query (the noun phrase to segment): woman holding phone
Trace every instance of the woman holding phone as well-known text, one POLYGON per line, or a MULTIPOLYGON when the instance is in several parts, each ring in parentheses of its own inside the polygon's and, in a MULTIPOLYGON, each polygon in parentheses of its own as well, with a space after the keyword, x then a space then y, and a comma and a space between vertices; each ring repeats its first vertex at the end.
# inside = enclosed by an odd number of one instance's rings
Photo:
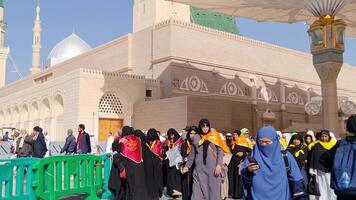
MULTIPOLYGON (((286 154, 290 170, 287 174, 286 164, 282 154, 281 147, 276 131, 272 126, 268 126, 261 129, 257 134, 256 144, 253 148, 250 157, 244 161, 241 173, 244 187, 247 192, 247 200, 263 200, 267 199, 282 200, 289 200, 297 194, 298 195, 303 194, 303 188, 297 188, 300 190, 292 195, 289 186, 288 178, 289 176, 294 183, 302 183, 303 178, 296 162, 292 155, 288 151, 286 154)), ((296 184, 299 185, 303 184, 296 184)))

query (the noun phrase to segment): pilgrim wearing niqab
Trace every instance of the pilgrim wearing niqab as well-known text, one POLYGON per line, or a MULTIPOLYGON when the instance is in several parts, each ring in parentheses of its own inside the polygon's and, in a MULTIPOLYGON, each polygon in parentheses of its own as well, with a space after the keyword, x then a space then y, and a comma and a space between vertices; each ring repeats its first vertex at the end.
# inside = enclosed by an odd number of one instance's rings
POLYGON ((316 181, 319 187, 320 192, 320 196, 314 197, 318 200, 333 200, 337 198, 333 190, 330 186, 330 180, 331 172, 333 164, 333 157, 336 143, 337 142, 330 137, 330 131, 324 130, 317 134, 317 140, 310 144, 309 144, 308 148, 310 149, 309 166, 309 172, 312 177, 312 175, 316 176, 316 181), (324 142, 320 138, 324 136, 328 136, 329 140, 324 142))
MULTIPOLYGON (((181 181, 181 172, 177 169, 176 165, 170 167, 170 162, 174 161, 170 161, 168 157, 167 157, 166 161, 165 159, 167 171, 167 191, 169 196, 173 196, 175 197, 181 195, 182 188, 181 181)), ((181 150, 181 145, 183 144, 183 140, 175 129, 172 128, 167 131, 168 138, 164 147, 164 151, 167 155, 167 152, 174 149, 175 148, 179 148, 177 149, 181 150)))
MULTIPOLYGON (((258 130, 256 144, 253 148, 251 155, 258 162, 259 168, 256 172, 250 172, 248 169, 249 161, 245 159, 241 173, 244 186, 247 192, 247 199, 252 200, 291 200, 291 193, 289 186, 287 172, 284 160, 281 151, 281 145, 275 129, 271 125, 258 130), (269 144, 264 144, 260 143, 260 138, 267 138, 273 143, 269 144)), ((291 154, 287 152, 287 156, 289 164, 291 170, 289 174, 291 179, 294 181, 302 181, 302 176, 295 160, 291 154)))
POLYGON ((221 200, 221 176, 215 176, 215 170, 219 168, 222 169, 223 160, 224 154, 224 150, 228 152, 228 148, 226 145, 225 141, 223 141, 219 133, 215 131, 211 130, 210 123, 208 119, 203 119, 199 121, 199 134, 196 134, 193 139, 193 147, 191 152, 188 157, 188 160, 185 166, 191 170, 194 162, 193 181, 192 200, 221 200), (205 128, 209 126, 209 131, 205 134, 202 129, 203 125, 205 128))
POLYGON ((227 143, 230 149, 230 151, 232 155, 231 160, 228 166, 229 194, 230 198, 238 199, 243 197, 243 187, 241 177, 239 173, 239 167, 240 165, 244 160, 249 152, 251 152, 253 144, 251 142, 246 134, 248 130, 243 128, 243 132, 238 131, 238 130, 234 132, 234 137, 230 142, 228 138, 227 139, 227 143), (236 134, 240 133, 240 135, 236 134))
POLYGON ((148 130, 147 135, 146 141, 147 146, 149 149, 149 151, 147 151, 147 157, 146 159, 144 155, 144 160, 146 180, 147 189, 148 195, 146 199, 149 200, 158 200, 159 198, 162 194, 163 189, 162 166, 162 146, 158 135, 156 129, 152 128, 148 130))

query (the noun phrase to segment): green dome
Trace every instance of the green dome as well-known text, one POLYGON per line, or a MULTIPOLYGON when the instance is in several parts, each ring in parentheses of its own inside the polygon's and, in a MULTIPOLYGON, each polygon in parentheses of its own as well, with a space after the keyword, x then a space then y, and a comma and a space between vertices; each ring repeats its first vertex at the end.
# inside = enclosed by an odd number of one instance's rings
POLYGON ((226 32, 235 34, 239 34, 239 30, 237 24, 236 25, 236 20, 234 16, 231 16, 220 13, 210 11, 194 7, 190 7, 191 13, 191 22, 197 24, 211 28, 212 28, 226 32))
POLYGON ((0 7, 4 8, 3 1, 4 0, 0 0, 0 7))

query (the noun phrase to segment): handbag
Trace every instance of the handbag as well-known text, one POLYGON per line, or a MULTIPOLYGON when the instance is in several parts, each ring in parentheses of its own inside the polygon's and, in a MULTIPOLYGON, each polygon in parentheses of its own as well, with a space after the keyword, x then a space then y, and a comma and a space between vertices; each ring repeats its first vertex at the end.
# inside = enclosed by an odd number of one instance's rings
POLYGON ((308 188, 308 191, 310 195, 319 196, 320 196, 320 193, 319 186, 316 180, 316 176, 314 175, 310 177, 308 188))

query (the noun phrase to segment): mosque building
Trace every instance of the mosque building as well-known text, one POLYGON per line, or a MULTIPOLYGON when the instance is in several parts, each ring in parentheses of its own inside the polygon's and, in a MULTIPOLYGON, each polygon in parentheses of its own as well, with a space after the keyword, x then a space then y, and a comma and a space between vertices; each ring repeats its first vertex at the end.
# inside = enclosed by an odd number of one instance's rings
MULTIPOLYGON (((187 125, 197 124, 198 120, 204 117, 210 119, 212 126, 218 130, 227 131, 245 127, 255 131, 261 126, 270 124, 281 130, 291 128, 321 128, 321 94, 320 81, 312 63, 312 55, 251 39, 240 35, 234 17, 224 15, 161 0, 134 0, 133 13, 133 32, 97 47, 93 48, 73 32, 56 45, 45 60, 40 58, 41 46, 41 30, 40 7, 38 3, 36 10, 36 17, 33 30, 32 63, 28 76, 5 86, 6 62, 10 50, 3 44, 7 25, 4 21, 4 4, 0 2, 0 126, 32 129, 36 124, 48 131, 53 141, 64 141, 68 127, 75 129, 80 122, 86 125, 86 131, 92 134, 101 141, 106 140, 109 131, 116 131, 126 124, 145 131, 152 127, 165 132, 170 127, 180 130, 187 125)), ((356 73, 356 68, 345 63, 339 75, 338 84, 340 133, 344 128, 346 117, 355 112, 356 88, 352 87, 356 73)))

